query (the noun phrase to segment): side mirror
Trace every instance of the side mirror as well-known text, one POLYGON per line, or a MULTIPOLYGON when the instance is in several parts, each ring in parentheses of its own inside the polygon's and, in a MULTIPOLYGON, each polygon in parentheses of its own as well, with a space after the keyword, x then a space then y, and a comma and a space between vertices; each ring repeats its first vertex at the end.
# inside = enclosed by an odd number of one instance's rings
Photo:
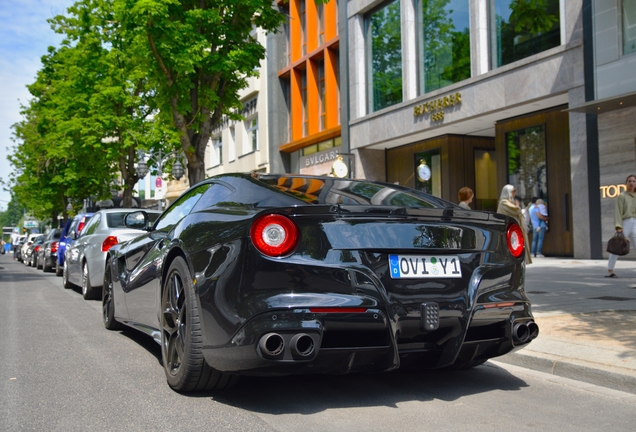
POLYGON ((148 215, 145 211, 137 211, 127 214, 124 218, 124 223, 126 227, 134 229, 145 230, 147 229, 148 221, 149 220, 148 215))

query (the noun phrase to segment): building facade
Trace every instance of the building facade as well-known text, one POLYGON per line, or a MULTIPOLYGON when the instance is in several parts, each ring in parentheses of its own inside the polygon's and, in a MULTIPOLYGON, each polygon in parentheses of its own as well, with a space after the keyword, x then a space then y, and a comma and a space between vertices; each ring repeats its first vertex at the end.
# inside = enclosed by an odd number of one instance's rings
POLYGON ((340 69, 340 49, 338 0, 332 0, 326 3, 317 3, 313 0, 289 0, 276 3, 281 11, 289 17, 281 32, 269 36, 267 46, 269 66, 268 84, 270 100, 270 128, 269 133, 272 155, 272 172, 291 172, 322 175, 331 173, 331 164, 341 150, 340 69))
MULTIPOLYGON (((601 252, 607 258, 606 245, 615 232, 614 221, 614 208, 616 198, 625 187, 624 183, 628 175, 636 173, 636 73, 636 0, 588 0, 584 11, 587 18, 585 27, 586 39, 590 40, 586 74, 586 102, 573 107, 569 111, 586 114, 587 129, 591 131, 589 145, 598 149, 597 164, 593 164, 590 171, 591 177, 598 177, 598 184, 591 189, 592 194, 598 196, 600 210, 595 224, 591 225, 590 234, 601 247, 601 252)), ((635 258, 636 254, 632 251, 630 255, 635 258)))
POLYGON ((349 118, 343 152, 350 154, 356 176, 400 183, 458 203, 457 191, 466 185, 475 191, 474 208, 495 211, 501 188, 507 184, 514 184, 523 205, 528 205, 533 196, 547 201, 550 218, 549 229, 542 253, 553 256, 591 257, 595 246, 590 239, 590 209, 596 206, 588 182, 588 131, 586 113, 567 111, 586 102, 583 18, 584 0, 544 0, 536 10, 537 2, 522 0, 451 0, 434 2, 422 0, 349 0, 343 11, 347 18, 341 38, 346 41, 348 91, 345 97, 349 118))
MULTIPOLYGON (((206 150, 205 163, 207 176, 231 172, 268 172, 270 155, 268 137, 267 87, 266 82, 268 74, 268 60, 261 60, 259 77, 248 77, 248 86, 239 93, 244 107, 240 113, 244 120, 237 121, 224 117, 217 128, 213 132, 206 150)), ((262 29, 253 29, 253 37, 265 47, 267 37, 262 29)))

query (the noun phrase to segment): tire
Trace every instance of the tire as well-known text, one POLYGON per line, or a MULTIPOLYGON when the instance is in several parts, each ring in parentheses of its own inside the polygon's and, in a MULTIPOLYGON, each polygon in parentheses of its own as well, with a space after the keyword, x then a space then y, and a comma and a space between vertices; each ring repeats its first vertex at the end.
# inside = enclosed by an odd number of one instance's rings
POLYGON ((55 268, 55 273, 58 277, 63 275, 63 270, 64 269, 60 268, 59 264, 56 259, 55 268))
POLYGON ((35 264, 36 269, 41 269, 42 267, 42 263, 41 265, 39 257, 40 256, 36 255, 35 264))
POLYGON ((109 330, 120 330, 124 329, 124 325, 116 320, 114 317, 115 313, 115 305, 113 297, 113 293, 112 274, 110 264, 107 264, 105 269, 102 293, 102 306, 104 327, 109 330))
POLYGON ((90 277, 88 269, 88 265, 86 261, 84 261, 82 267, 82 295, 85 300, 92 300, 98 298, 98 293, 99 287, 95 287, 91 286, 90 281, 90 277))
POLYGON ((48 261, 45 256, 44 260, 43 258, 42 269, 45 274, 46 273, 51 271, 52 270, 51 266, 48 265, 48 261))
POLYGON ((219 390, 230 387, 236 383, 238 377, 215 370, 208 365, 203 357, 201 326, 195 291, 187 264, 182 257, 176 257, 169 267, 162 291, 161 312, 161 339, 162 361, 169 386, 176 391, 182 392, 219 390))
POLYGON ((66 259, 63 266, 63 271, 62 275, 63 281, 63 286, 65 289, 69 289, 74 287, 75 285, 69 281, 68 276, 68 267, 66 259))

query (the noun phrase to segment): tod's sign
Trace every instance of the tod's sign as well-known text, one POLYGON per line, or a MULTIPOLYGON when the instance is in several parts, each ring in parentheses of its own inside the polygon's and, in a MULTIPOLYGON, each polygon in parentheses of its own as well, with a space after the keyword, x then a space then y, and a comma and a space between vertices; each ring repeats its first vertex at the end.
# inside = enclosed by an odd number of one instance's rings
POLYGON ((622 184, 618 184, 620 185, 614 185, 600 186, 600 189, 602 194, 601 198, 614 198, 627 189, 626 185, 622 184))

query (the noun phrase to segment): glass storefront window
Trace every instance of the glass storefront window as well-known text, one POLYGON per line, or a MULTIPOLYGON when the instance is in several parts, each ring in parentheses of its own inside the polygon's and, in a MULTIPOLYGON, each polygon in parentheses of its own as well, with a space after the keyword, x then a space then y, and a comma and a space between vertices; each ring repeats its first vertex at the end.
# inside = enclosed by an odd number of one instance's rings
POLYGON ((544 124, 506 133, 505 137, 508 163, 508 183, 514 185, 517 191, 516 196, 527 206, 531 201, 531 197, 538 197, 547 202, 548 193, 547 186, 546 144, 544 124))
POLYGON ((499 67, 560 45, 560 23, 559 0, 490 0, 490 16, 491 46, 493 54, 493 68, 499 67))
POLYGON ((440 148, 436 149, 415 153, 414 168, 414 173, 416 189, 432 195, 441 198, 442 194, 441 185, 441 167, 440 148))
POLYGON ((366 41, 367 51, 367 66, 369 82, 369 112, 374 112, 402 101, 402 63, 401 34, 400 1, 393 1, 368 15, 366 21, 367 37, 366 41))
POLYGON ((419 15, 421 20, 419 24, 420 34, 419 38, 420 84, 420 88, 423 93, 427 93, 471 77, 470 52, 469 0, 421 0, 419 15))
POLYGON ((636 0, 622 0, 622 20, 623 26, 622 30, 623 34, 623 54, 625 55, 633 53, 636 53, 636 0))

